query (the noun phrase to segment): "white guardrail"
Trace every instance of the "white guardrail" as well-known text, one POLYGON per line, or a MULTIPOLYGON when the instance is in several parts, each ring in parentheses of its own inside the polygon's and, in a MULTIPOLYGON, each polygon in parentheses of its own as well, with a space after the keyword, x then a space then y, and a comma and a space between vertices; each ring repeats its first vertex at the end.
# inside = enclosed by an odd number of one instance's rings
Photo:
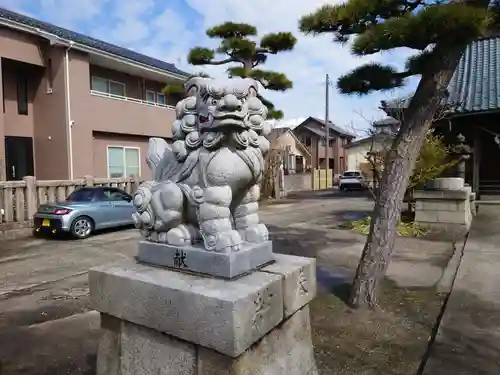
POLYGON ((111 94, 93 90, 90 91, 91 95, 107 98, 117 100, 136 103, 139 104, 157 107, 171 109, 171 110, 175 110, 175 106, 169 105, 165 105, 153 102, 151 102, 134 98, 111 94))

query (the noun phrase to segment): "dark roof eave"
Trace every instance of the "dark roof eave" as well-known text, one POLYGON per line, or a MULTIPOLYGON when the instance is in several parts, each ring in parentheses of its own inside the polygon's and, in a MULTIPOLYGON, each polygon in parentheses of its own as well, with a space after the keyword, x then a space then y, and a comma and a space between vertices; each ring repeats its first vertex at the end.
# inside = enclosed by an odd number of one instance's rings
MULTIPOLYGON (((337 133, 341 136, 345 138, 352 139, 356 138, 356 135, 349 133, 330 122, 329 123, 329 129, 330 129, 337 133)), ((297 126, 294 130, 297 129, 302 128, 303 126, 314 133, 320 135, 318 132, 312 131, 310 127, 309 129, 306 125, 305 127, 304 124, 311 120, 316 122, 324 126, 325 126, 325 122, 324 121, 314 117, 310 116, 297 126)))
MULTIPOLYGON (((491 108, 493 109, 479 110, 460 110, 452 111, 444 116, 440 119, 451 119, 470 116, 477 115, 490 114, 500 112, 500 108, 491 108)), ((384 111, 385 112, 390 116, 391 114, 394 115, 396 110, 395 108, 391 113, 391 108, 387 107, 384 111)))
POLYGON ((136 66, 172 76, 176 78, 183 79, 187 78, 189 74, 179 69, 173 64, 162 61, 130 50, 65 29, 6 9, 0 7, 0 24, 10 28, 16 29, 42 37, 54 39, 61 43, 89 53, 100 54, 118 59, 136 65, 136 66))
POLYGON ((394 139, 395 137, 395 135, 387 134, 377 134, 370 136, 351 143, 343 147, 348 148, 365 143, 374 139, 375 138, 381 138, 394 139))

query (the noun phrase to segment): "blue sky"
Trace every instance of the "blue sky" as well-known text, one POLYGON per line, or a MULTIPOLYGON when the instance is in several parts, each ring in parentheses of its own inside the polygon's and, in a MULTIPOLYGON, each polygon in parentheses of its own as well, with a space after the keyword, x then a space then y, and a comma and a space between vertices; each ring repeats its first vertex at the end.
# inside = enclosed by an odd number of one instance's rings
MULTIPOLYGON (((197 45, 212 47, 215 42, 208 39, 204 33, 207 28, 225 21, 250 23, 258 28, 260 36, 269 32, 292 31, 299 40, 294 51, 270 57, 265 65, 267 69, 284 72, 294 83, 294 88, 284 93, 265 93, 285 114, 285 121, 311 116, 324 117, 324 77, 327 72, 333 80, 364 62, 371 61, 381 61, 401 67, 411 51, 399 50, 360 59, 349 54, 349 46, 334 45, 331 36, 310 37, 300 34, 297 29, 298 19, 325 4, 340 2, 335 0, 134 0, 0 0, 0 6, 82 33, 173 63, 187 71, 204 71, 215 76, 224 74, 224 67, 190 67, 185 60, 190 47, 197 45)), ((408 93, 415 87, 417 80, 413 79, 405 88, 382 94, 372 94, 362 97, 340 95, 333 87, 330 97, 330 119, 340 126, 360 132, 369 125, 366 120, 375 120, 383 117, 384 113, 377 109, 381 99, 387 99, 408 93)))

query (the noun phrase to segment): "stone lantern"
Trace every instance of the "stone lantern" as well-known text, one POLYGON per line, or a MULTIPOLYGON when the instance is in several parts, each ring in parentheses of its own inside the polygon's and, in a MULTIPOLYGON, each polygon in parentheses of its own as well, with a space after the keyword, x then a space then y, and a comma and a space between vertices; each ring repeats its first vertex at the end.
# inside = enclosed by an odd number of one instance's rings
POLYGON ((451 149, 451 154, 458 159, 456 166, 456 177, 459 177, 465 180, 466 162, 470 157, 472 153, 472 149, 469 145, 465 144, 465 138, 461 133, 457 136, 455 145, 451 149))

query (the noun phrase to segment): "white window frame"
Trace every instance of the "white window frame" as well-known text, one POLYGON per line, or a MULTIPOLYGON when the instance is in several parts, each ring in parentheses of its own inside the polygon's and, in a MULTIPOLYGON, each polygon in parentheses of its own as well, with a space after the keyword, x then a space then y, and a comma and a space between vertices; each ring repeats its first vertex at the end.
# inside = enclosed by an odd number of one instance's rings
MULTIPOLYGON (((113 93, 109 92, 110 95, 117 96, 121 96, 126 97, 126 84, 118 81, 113 81, 115 80, 108 79, 109 84, 110 83, 113 83, 119 85, 123 87, 123 95, 111 94, 113 93)), ((110 91, 109 87, 108 90, 110 91)))
POLYGON ((156 103, 161 106, 166 106, 167 104, 167 98, 165 94, 160 92, 157 92, 156 95, 156 103), (159 96, 163 96, 164 99, 164 103, 159 103, 159 99, 158 101, 159 96))
POLYGON ((93 86, 91 82, 91 90, 94 91, 112 96, 122 97, 126 97, 126 85, 125 83, 113 80, 99 76, 93 76, 95 75, 91 76, 91 81, 95 78, 95 79, 99 79, 107 82, 107 92, 102 92, 98 90, 94 90, 93 86), (123 95, 112 94, 110 91, 110 83, 111 83, 122 86, 123 88, 123 95))
POLYGON ((146 90, 146 95, 145 102, 149 104, 156 104, 156 98, 157 100, 156 92, 152 90, 146 90), (151 94, 153 94, 153 100, 151 101, 148 100, 148 93, 151 94))
POLYGON ((122 149, 123 153, 124 176, 120 178, 127 178, 131 177, 125 172, 127 172, 126 159, 126 154, 125 150, 128 149, 137 150, 138 152, 138 162, 139 176, 134 176, 138 178, 140 177, 142 173, 141 166, 141 151, 140 147, 134 146, 109 145, 107 145, 106 150, 107 170, 107 174, 108 178, 114 178, 110 176, 109 159, 109 149, 112 148, 118 148, 122 149))

